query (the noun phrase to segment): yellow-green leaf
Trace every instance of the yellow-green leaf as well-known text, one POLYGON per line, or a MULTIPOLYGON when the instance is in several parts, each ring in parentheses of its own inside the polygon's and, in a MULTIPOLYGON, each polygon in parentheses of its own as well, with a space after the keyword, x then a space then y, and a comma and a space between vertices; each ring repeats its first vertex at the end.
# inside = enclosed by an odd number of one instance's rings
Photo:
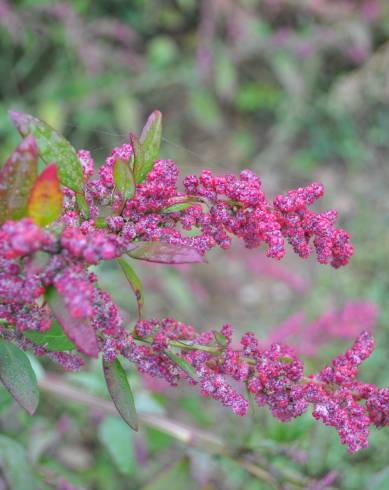
POLYGON ((55 164, 52 164, 46 167, 36 180, 31 191, 28 206, 28 214, 36 224, 42 227, 46 226, 59 218, 62 212, 63 198, 57 172, 57 168, 55 164))

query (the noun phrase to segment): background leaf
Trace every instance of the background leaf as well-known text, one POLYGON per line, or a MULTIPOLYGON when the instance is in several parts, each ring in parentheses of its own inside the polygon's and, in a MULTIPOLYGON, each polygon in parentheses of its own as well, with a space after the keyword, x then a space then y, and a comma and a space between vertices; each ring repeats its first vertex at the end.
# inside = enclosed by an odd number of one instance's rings
POLYGON ((141 281, 135 271, 129 263, 127 258, 123 257, 117 259, 117 261, 125 275, 135 295, 137 303, 138 309, 138 314, 140 320, 143 316, 144 302, 144 289, 141 281))
POLYGON ((73 342, 79 352, 83 353, 91 357, 98 357, 98 351, 99 353, 95 332, 93 328, 87 320, 73 318, 67 308, 61 295, 59 295, 55 288, 51 287, 46 292, 46 300, 52 311, 57 321, 59 322, 68 338, 73 342))
POLYGON ((39 394, 36 377, 29 360, 25 353, 20 350, 12 343, 4 340, 0 340, 0 378, 2 382, 18 403, 31 415, 35 412, 39 401, 39 394))
POLYGON ((167 490, 177 488, 178 481, 181 489, 190 490, 197 488, 191 476, 190 476, 188 460, 186 458, 174 464, 165 469, 161 472, 149 483, 142 490, 167 490))
POLYGON ((23 334, 24 336, 34 342, 35 344, 43 346, 49 351, 56 352, 60 352, 75 349, 75 346, 69 339, 65 334, 59 323, 57 321, 53 321, 51 325, 50 329, 42 333, 30 330, 26 330, 23 334))
POLYGON ((159 263, 170 264, 199 263, 203 263, 204 259, 195 248, 159 242, 137 242, 131 245, 131 249, 127 252, 128 255, 136 259, 159 263))
POLYGON ((0 435, 0 465, 1 471, 7 481, 9 489, 22 490, 32 490, 37 489, 37 482, 23 446, 16 442, 12 439, 3 435, 0 435))
POLYGON ((60 217, 62 211, 63 201, 63 197, 58 177, 56 165, 52 164, 45 168, 36 180, 32 188, 28 204, 28 214, 38 226, 45 227, 60 217))
POLYGON ((30 115, 13 111, 8 112, 12 120, 21 135, 25 137, 30 134, 34 136, 38 146, 39 155, 46 164, 55 161, 58 167, 59 178, 62 184, 76 192, 81 192, 84 181, 82 167, 75 150, 71 144, 60 134, 46 123, 35 117, 30 115))
POLYGON ((108 451, 120 472, 126 475, 130 475, 135 469, 135 465, 133 449, 133 434, 126 423, 120 418, 112 416, 107 416, 99 426, 99 438, 108 451))
POLYGON ((0 224, 8 219, 12 219, 16 220, 24 217, 27 213, 28 200, 32 186, 35 181, 37 173, 38 151, 34 138, 28 135, 17 147, 10 156, 3 167, 0 172, 0 224))
POLYGON ((123 419, 133 430, 137 431, 139 427, 137 413, 131 388, 128 381, 127 375, 118 359, 110 363, 103 360, 103 370, 108 390, 115 405, 119 413, 123 419))

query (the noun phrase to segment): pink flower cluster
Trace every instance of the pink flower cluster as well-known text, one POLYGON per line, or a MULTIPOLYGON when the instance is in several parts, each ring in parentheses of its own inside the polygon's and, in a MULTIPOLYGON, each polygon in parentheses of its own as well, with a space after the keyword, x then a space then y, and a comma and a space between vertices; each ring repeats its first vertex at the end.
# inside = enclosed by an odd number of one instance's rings
MULTIPOLYGON (((191 327, 170 319, 159 321, 139 321, 134 329, 136 339, 147 345, 132 345, 121 353, 137 364, 141 372, 160 377, 175 385, 180 376, 176 366, 164 352, 172 344, 179 349, 179 355, 196 370, 201 395, 220 401, 224 406, 230 407, 235 414, 242 416, 247 414, 249 403, 242 393, 245 385, 259 406, 268 406, 274 416, 285 422, 303 414, 309 406, 313 406, 313 416, 327 425, 335 427, 339 434, 342 443, 347 445, 351 453, 367 446, 367 439, 371 423, 380 428, 389 424, 389 389, 366 384, 356 380, 360 364, 370 356, 374 348, 373 338, 366 332, 362 332, 350 349, 333 360, 332 365, 324 368, 319 372, 308 377, 304 375, 304 364, 290 347, 275 343, 266 350, 261 350, 258 340, 252 332, 245 333, 240 341, 240 348, 233 348, 231 344, 232 328, 225 324, 220 333, 225 340, 225 346, 220 345, 217 335, 212 331, 197 334, 191 327), (228 378, 243 385, 238 391, 228 378)), ((187 379, 192 385, 196 382, 186 373, 181 371, 181 377, 187 379)))
POLYGON ((348 235, 344 230, 335 228, 336 212, 332 211, 317 214, 307 208, 325 193, 321 184, 313 184, 304 189, 291 190, 287 196, 278 195, 272 204, 265 196, 260 179, 250 170, 241 171, 239 178, 231 174, 215 177, 210 170, 204 170, 199 177, 189 176, 183 180, 185 192, 178 191, 179 168, 172 160, 157 160, 145 181, 137 186, 135 195, 123 203, 119 192, 115 189, 113 173, 115 162, 119 160, 128 162, 132 155, 132 146, 127 143, 113 150, 111 155, 99 170, 99 179, 89 179, 92 173, 93 161, 88 151, 80 150, 79 155, 86 179, 85 196, 90 208, 91 219, 81 222, 72 191, 66 191, 66 211, 63 220, 70 230, 65 229, 63 233, 63 246, 67 246, 71 252, 91 263, 120 256, 135 241, 157 241, 196 249, 202 255, 215 246, 225 249, 230 247, 233 236, 240 237, 248 248, 257 248, 264 244, 268 245, 267 256, 280 260, 285 254, 284 237, 303 259, 311 254, 311 239, 320 263, 329 263, 335 267, 347 264, 353 252, 348 235), (110 216, 103 218, 105 229, 96 231, 100 211, 105 207, 111 208, 110 216), (186 205, 174 210, 176 204, 186 205), (193 229, 198 231, 194 234, 187 235, 193 229))
POLYGON ((320 183, 292 191, 285 196, 277 196, 271 204, 265 196, 260 179, 251 171, 245 170, 237 177, 233 175, 215 176, 208 170, 184 179, 184 191, 178 191, 179 169, 172 160, 157 160, 144 181, 136 185, 130 199, 121 195, 116 187, 113 172, 117 161, 128 162, 133 156, 132 145, 126 144, 114 149, 94 179, 94 163, 89 153, 83 150, 78 153, 84 173, 84 197, 90 211, 79 210, 76 203, 80 196, 64 188, 64 214, 51 226, 41 229, 28 218, 5 222, 0 228, 0 335, 24 349, 31 349, 37 355, 46 355, 68 370, 79 369, 84 361, 74 350, 96 358, 100 351, 107 362, 114 361, 119 354, 135 364, 140 372, 161 378, 175 386, 181 378, 199 387, 201 394, 219 401, 241 417, 248 412, 248 401, 240 389, 246 386, 259 406, 267 405, 275 417, 285 422, 304 413, 311 403, 314 416, 337 429, 343 442, 353 451, 365 446, 370 422, 382 427, 388 423, 388 391, 355 381, 359 365, 372 351, 372 340, 367 333, 361 335, 350 350, 316 375, 305 377, 303 363, 292 348, 275 343, 263 350, 253 333, 242 336, 239 349, 232 346, 232 327, 226 324, 219 333, 210 331, 199 334, 192 327, 171 319, 147 321, 140 319, 131 333, 125 326, 119 310, 108 294, 99 288, 95 275, 88 268, 101 261, 114 259, 146 242, 163 245, 157 260, 168 262, 179 247, 194 251, 196 260, 213 247, 229 248, 233 236, 240 237, 248 248, 257 248, 265 243, 268 257, 280 259, 285 255, 285 237, 301 257, 307 258, 315 247, 319 262, 338 267, 347 263, 353 252, 346 231, 334 227, 336 213, 332 211, 317 214, 307 208, 324 194, 320 183), (44 333, 56 317, 75 349, 55 352, 34 342, 28 330, 44 333))

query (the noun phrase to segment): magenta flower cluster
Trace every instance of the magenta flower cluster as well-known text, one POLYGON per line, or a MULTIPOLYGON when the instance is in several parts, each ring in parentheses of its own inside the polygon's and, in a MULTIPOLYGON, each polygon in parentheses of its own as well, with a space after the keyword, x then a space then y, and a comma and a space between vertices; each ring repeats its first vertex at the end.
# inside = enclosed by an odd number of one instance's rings
MULTIPOLYGON (((260 179, 250 170, 245 170, 237 177, 233 175, 215 176, 207 169, 198 176, 187 176, 183 182, 183 191, 178 190, 179 169, 172 160, 156 160, 144 181, 135 186, 131 198, 124 197, 115 186, 114 169, 117 162, 128 162, 134 155, 131 143, 114 149, 95 177, 94 163, 89 152, 82 150, 78 154, 84 173, 83 196, 89 209, 88 216, 78 209, 76 192, 64 188, 64 212, 58 220, 48 227, 40 228, 28 217, 17 221, 8 220, 0 227, 0 335, 37 355, 47 355, 67 370, 80 369, 83 358, 73 350, 53 352, 44 345, 38 345, 27 331, 44 332, 50 328, 55 316, 80 353, 96 357, 100 351, 106 362, 112 362, 120 354, 136 365, 140 372, 159 377, 175 385, 182 379, 198 387, 203 396, 213 398, 242 417, 248 410, 248 401, 242 388, 246 387, 259 406, 267 405, 274 416, 283 421, 299 416, 312 406, 314 417, 336 428, 342 441, 353 451, 366 447, 370 423, 379 426, 388 425, 388 391, 355 380, 359 366, 373 351, 373 341, 368 333, 361 334, 352 348, 319 373, 305 377, 303 362, 290 347, 275 343, 263 350, 253 333, 245 333, 238 348, 233 347, 231 326, 225 325, 218 334, 210 331, 199 334, 194 328, 172 319, 147 321, 139 320, 132 331, 126 327, 117 307, 108 294, 99 288, 96 277, 88 268, 101 261, 115 259, 145 244, 160 244, 186 251, 190 261, 197 261, 213 247, 228 248, 234 236, 242 239, 248 248, 267 247, 267 256, 280 260, 285 255, 285 238, 300 257, 307 258, 315 249, 318 261, 337 268, 348 263, 353 251, 346 231, 335 228, 336 211, 317 213, 308 208, 323 195, 323 186, 318 183, 277 196, 272 203, 265 197, 260 179), (58 296, 54 310, 45 293, 54 287, 58 296)), ((165 247, 155 260, 168 262, 170 256, 165 247)))

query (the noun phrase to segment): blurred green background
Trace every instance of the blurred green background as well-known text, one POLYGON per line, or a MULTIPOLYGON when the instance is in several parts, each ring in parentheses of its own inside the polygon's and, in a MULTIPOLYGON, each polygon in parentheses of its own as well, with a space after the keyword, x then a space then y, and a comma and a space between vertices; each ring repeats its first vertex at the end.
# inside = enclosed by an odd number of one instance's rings
MULTIPOLYGON (((298 310, 311 320, 354 299, 368 300, 379 306, 379 317, 375 329, 378 348, 361 372, 364 380, 388 386, 389 308, 389 200, 386 195, 389 182, 389 3, 385 0, 142 0, 0 1, 0 156, 3 161, 19 139, 6 114, 10 108, 36 114, 64 133, 76 148, 88 148, 100 164, 113 147, 125 141, 129 130, 139 131, 148 114, 155 109, 163 111, 165 128, 162 155, 177 161, 184 175, 207 167, 219 172, 238 172, 247 166, 259 173, 270 196, 319 179, 328 190, 319 209, 333 206, 339 210, 341 224, 352 233, 356 253, 348 267, 338 271, 289 256, 280 264, 270 264, 256 251, 251 253, 237 246, 228 254, 213 252, 206 266, 190 267, 137 266, 137 270, 146 285, 146 316, 172 316, 201 328, 216 328, 229 321, 241 332, 250 329, 262 337, 298 310)), ((3 474, 0 489, 30 489, 34 477, 38 488, 79 489, 198 489, 254 490, 306 488, 317 490, 327 488, 384 490, 389 488, 389 455, 388 432, 372 430, 369 449, 352 456, 340 445, 335 431, 313 423, 309 414, 287 425, 271 419, 266 410, 253 407, 248 417, 239 420, 215 402, 204 400, 188 389, 172 389, 138 376, 129 369, 139 409, 192 427, 193 434, 205 432, 222 438, 228 456, 212 454, 212 444, 201 439, 197 448, 145 423, 136 436, 118 419, 99 407, 74 402, 48 394, 43 396, 36 417, 30 418, 16 408, 5 393, 0 391, 0 466, 3 474)), ((99 270, 101 281, 133 322, 136 306, 117 270, 108 266, 99 270)), ((62 376, 83 392, 105 397, 100 369, 92 363, 84 373, 62 376)), ((340 340, 324 347, 315 359, 307 359, 308 368, 317 369, 348 345, 340 340)), ((36 368, 54 371, 53 365, 44 363, 36 368)))

